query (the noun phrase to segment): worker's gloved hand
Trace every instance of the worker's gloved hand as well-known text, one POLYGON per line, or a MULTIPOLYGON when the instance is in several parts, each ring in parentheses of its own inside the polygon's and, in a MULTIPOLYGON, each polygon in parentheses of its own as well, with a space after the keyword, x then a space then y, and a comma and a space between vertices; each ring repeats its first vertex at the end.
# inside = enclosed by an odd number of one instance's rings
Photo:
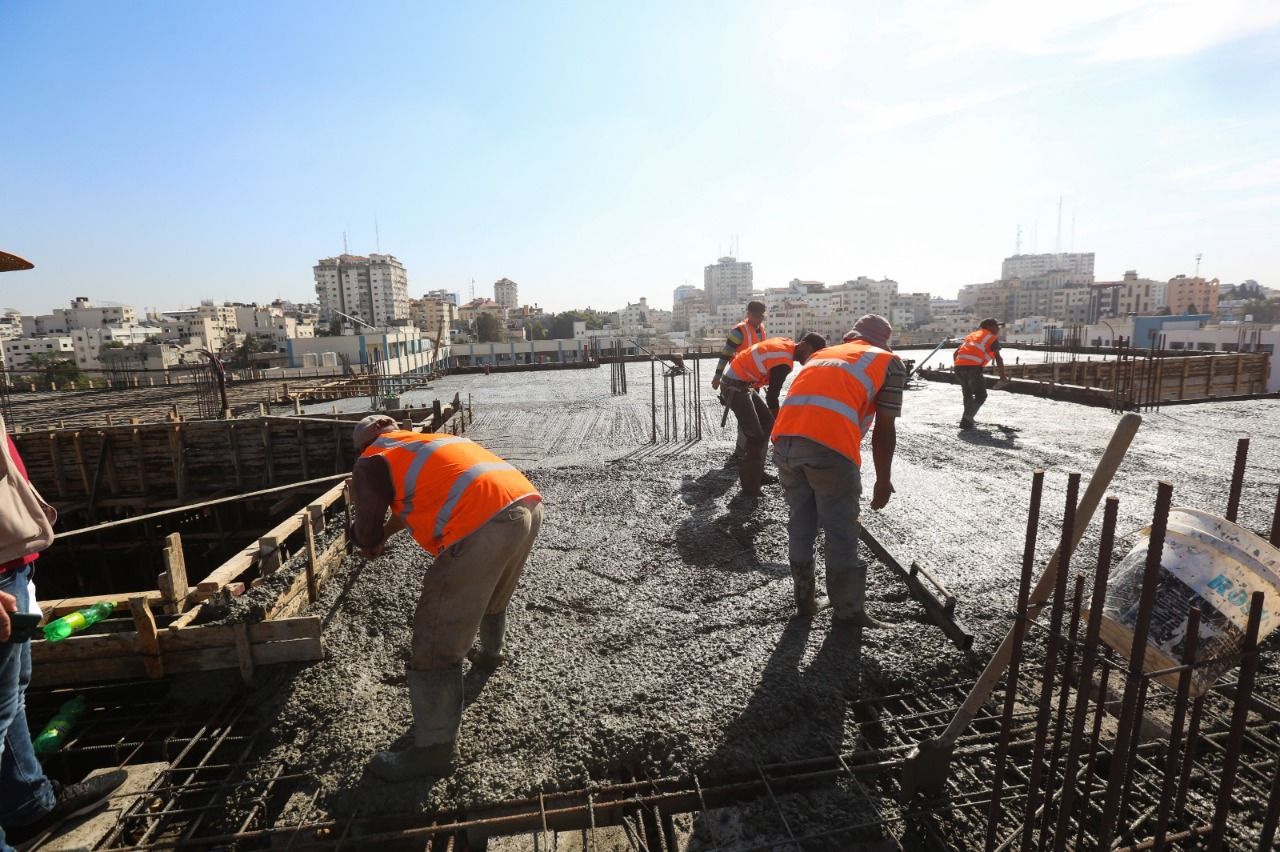
POLYGON ((877 511, 885 507, 888 503, 895 490, 891 482, 877 480, 874 487, 871 508, 877 511))

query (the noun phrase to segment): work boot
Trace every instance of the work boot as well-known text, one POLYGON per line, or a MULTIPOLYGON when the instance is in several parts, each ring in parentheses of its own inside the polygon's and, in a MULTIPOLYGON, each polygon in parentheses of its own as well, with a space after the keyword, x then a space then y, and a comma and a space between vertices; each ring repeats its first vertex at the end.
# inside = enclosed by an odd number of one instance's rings
POLYGON ((445 669, 432 671, 408 670, 407 678, 414 721, 414 745, 397 752, 379 751, 371 761, 370 771, 384 781, 399 782, 447 775, 452 767, 453 752, 463 708, 464 688, 461 663, 445 669))
POLYGON ((6 843, 14 844, 32 839, 72 818, 90 813, 106 804, 110 795, 129 777, 125 770, 118 769, 92 776, 76 784, 65 785, 55 780, 51 781, 55 800, 52 809, 34 821, 23 826, 5 827, 6 843))
POLYGON ((479 644, 468 652, 467 658, 474 666, 487 669, 495 669, 505 661, 504 642, 506 623, 506 610, 500 613, 484 615, 479 626, 479 644))
POLYGON ((971 419, 967 418, 963 418, 960 422, 960 429, 965 430, 971 429, 975 427, 975 422, 971 419))
POLYGON ((867 562, 856 557, 851 571, 835 571, 828 569, 827 584, 833 607, 833 621, 845 625, 854 625, 869 629, 883 629, 892 625, 876 619, 866 613, 862 595, 858 594, 859 588, 865 588, 865 581, 867 562))
POLYGON ((811 617, 831 605, 829 600, 826 596, 821 597, 817 596, 814 564, 810 562, 805 564, 791 562, 791 573, 793 578, 797 615, 801 617, 811 617))

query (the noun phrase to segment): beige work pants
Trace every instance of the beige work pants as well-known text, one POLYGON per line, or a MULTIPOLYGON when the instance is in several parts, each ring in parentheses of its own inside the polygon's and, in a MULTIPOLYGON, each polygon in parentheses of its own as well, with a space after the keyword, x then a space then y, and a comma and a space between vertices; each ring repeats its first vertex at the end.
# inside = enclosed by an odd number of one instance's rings
POLYGON ((408 668, 423 671, 441 670, 461 663, 472 644, 483 615, 501 613, 506 609, 539 530, 543 516, 542 503, 537 501, 517 503, 505 509, 477 530, 441 553, 425 574, 422 593, 415 612, 412 653, 408 668))

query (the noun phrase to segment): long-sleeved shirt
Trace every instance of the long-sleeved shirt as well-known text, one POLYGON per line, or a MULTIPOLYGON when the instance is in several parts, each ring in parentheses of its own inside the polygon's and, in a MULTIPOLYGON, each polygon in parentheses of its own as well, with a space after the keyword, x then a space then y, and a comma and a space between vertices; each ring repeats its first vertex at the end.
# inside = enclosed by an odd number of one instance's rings
POLYGON ((374 548, 383 541, 383 532, 388 510, 395 497, 389 464, 380 456, 370 456, 358 459, 353 468, 351 483, 351 491, 354 508, 351 534, 354 542, 358 547, 374 548))
MULTIPOLYGON (((22 459, 12 438, 6 434, 5 439, 8 445, 9 455, 14 465, 22 477, 29 481, 29 477, 22 459)), ((38 557, 39 553, 31 553, 0 565, 0 574, 4 574, 21 568, 25 565, 35 561, 38 557)))
MULTIPOLYGON (((712 378, 719 379, 729 363, 737 353, 741 351, 744 345, 744 335, 740 327, 736 326, 729 331, 712 378)), ((763 339, 764 330, 762 323, 758 328, 759 334, 757 340, 763 339)))

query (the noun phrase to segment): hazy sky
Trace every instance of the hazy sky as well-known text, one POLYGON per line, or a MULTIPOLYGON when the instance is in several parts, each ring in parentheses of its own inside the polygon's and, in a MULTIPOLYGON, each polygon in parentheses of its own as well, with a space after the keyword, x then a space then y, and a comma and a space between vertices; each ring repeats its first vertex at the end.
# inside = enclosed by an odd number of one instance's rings
POLYGON ((1129 267, 1156 279, 1193 271, 1200 251, 1206 275, 1280 286, 1280 2, 1114 0, 866 3, 630 2, 462 3, 182 2, 3 0, 0 4, 0 247, 35 261, 37 270, 0 276, 0 305, 41 312, 76 295, 170 309, 205 298, 315 300, 311 265, 341 251, 344 230, 354 253, 375 251, 375 218, 382 248, 407 266, 412 297, 438 287, 485 296, 503 275, 519 282, 521 299, 555 311, 583 305, 613 309, 644 296, 664 306, 678 284, 702 284, 702 269, 737 240, 739 258, 753 261, 757 286, 779 286, 794 277, 837 283, 862 274, 895 277, 905 289, 952 296, 961 285, 995 278, 1021 224, 1023 252, 1055 250, 1058 197, 1063 200, 1061 247, 1096 251, 1098 277, 1118 277, 1129 267))

